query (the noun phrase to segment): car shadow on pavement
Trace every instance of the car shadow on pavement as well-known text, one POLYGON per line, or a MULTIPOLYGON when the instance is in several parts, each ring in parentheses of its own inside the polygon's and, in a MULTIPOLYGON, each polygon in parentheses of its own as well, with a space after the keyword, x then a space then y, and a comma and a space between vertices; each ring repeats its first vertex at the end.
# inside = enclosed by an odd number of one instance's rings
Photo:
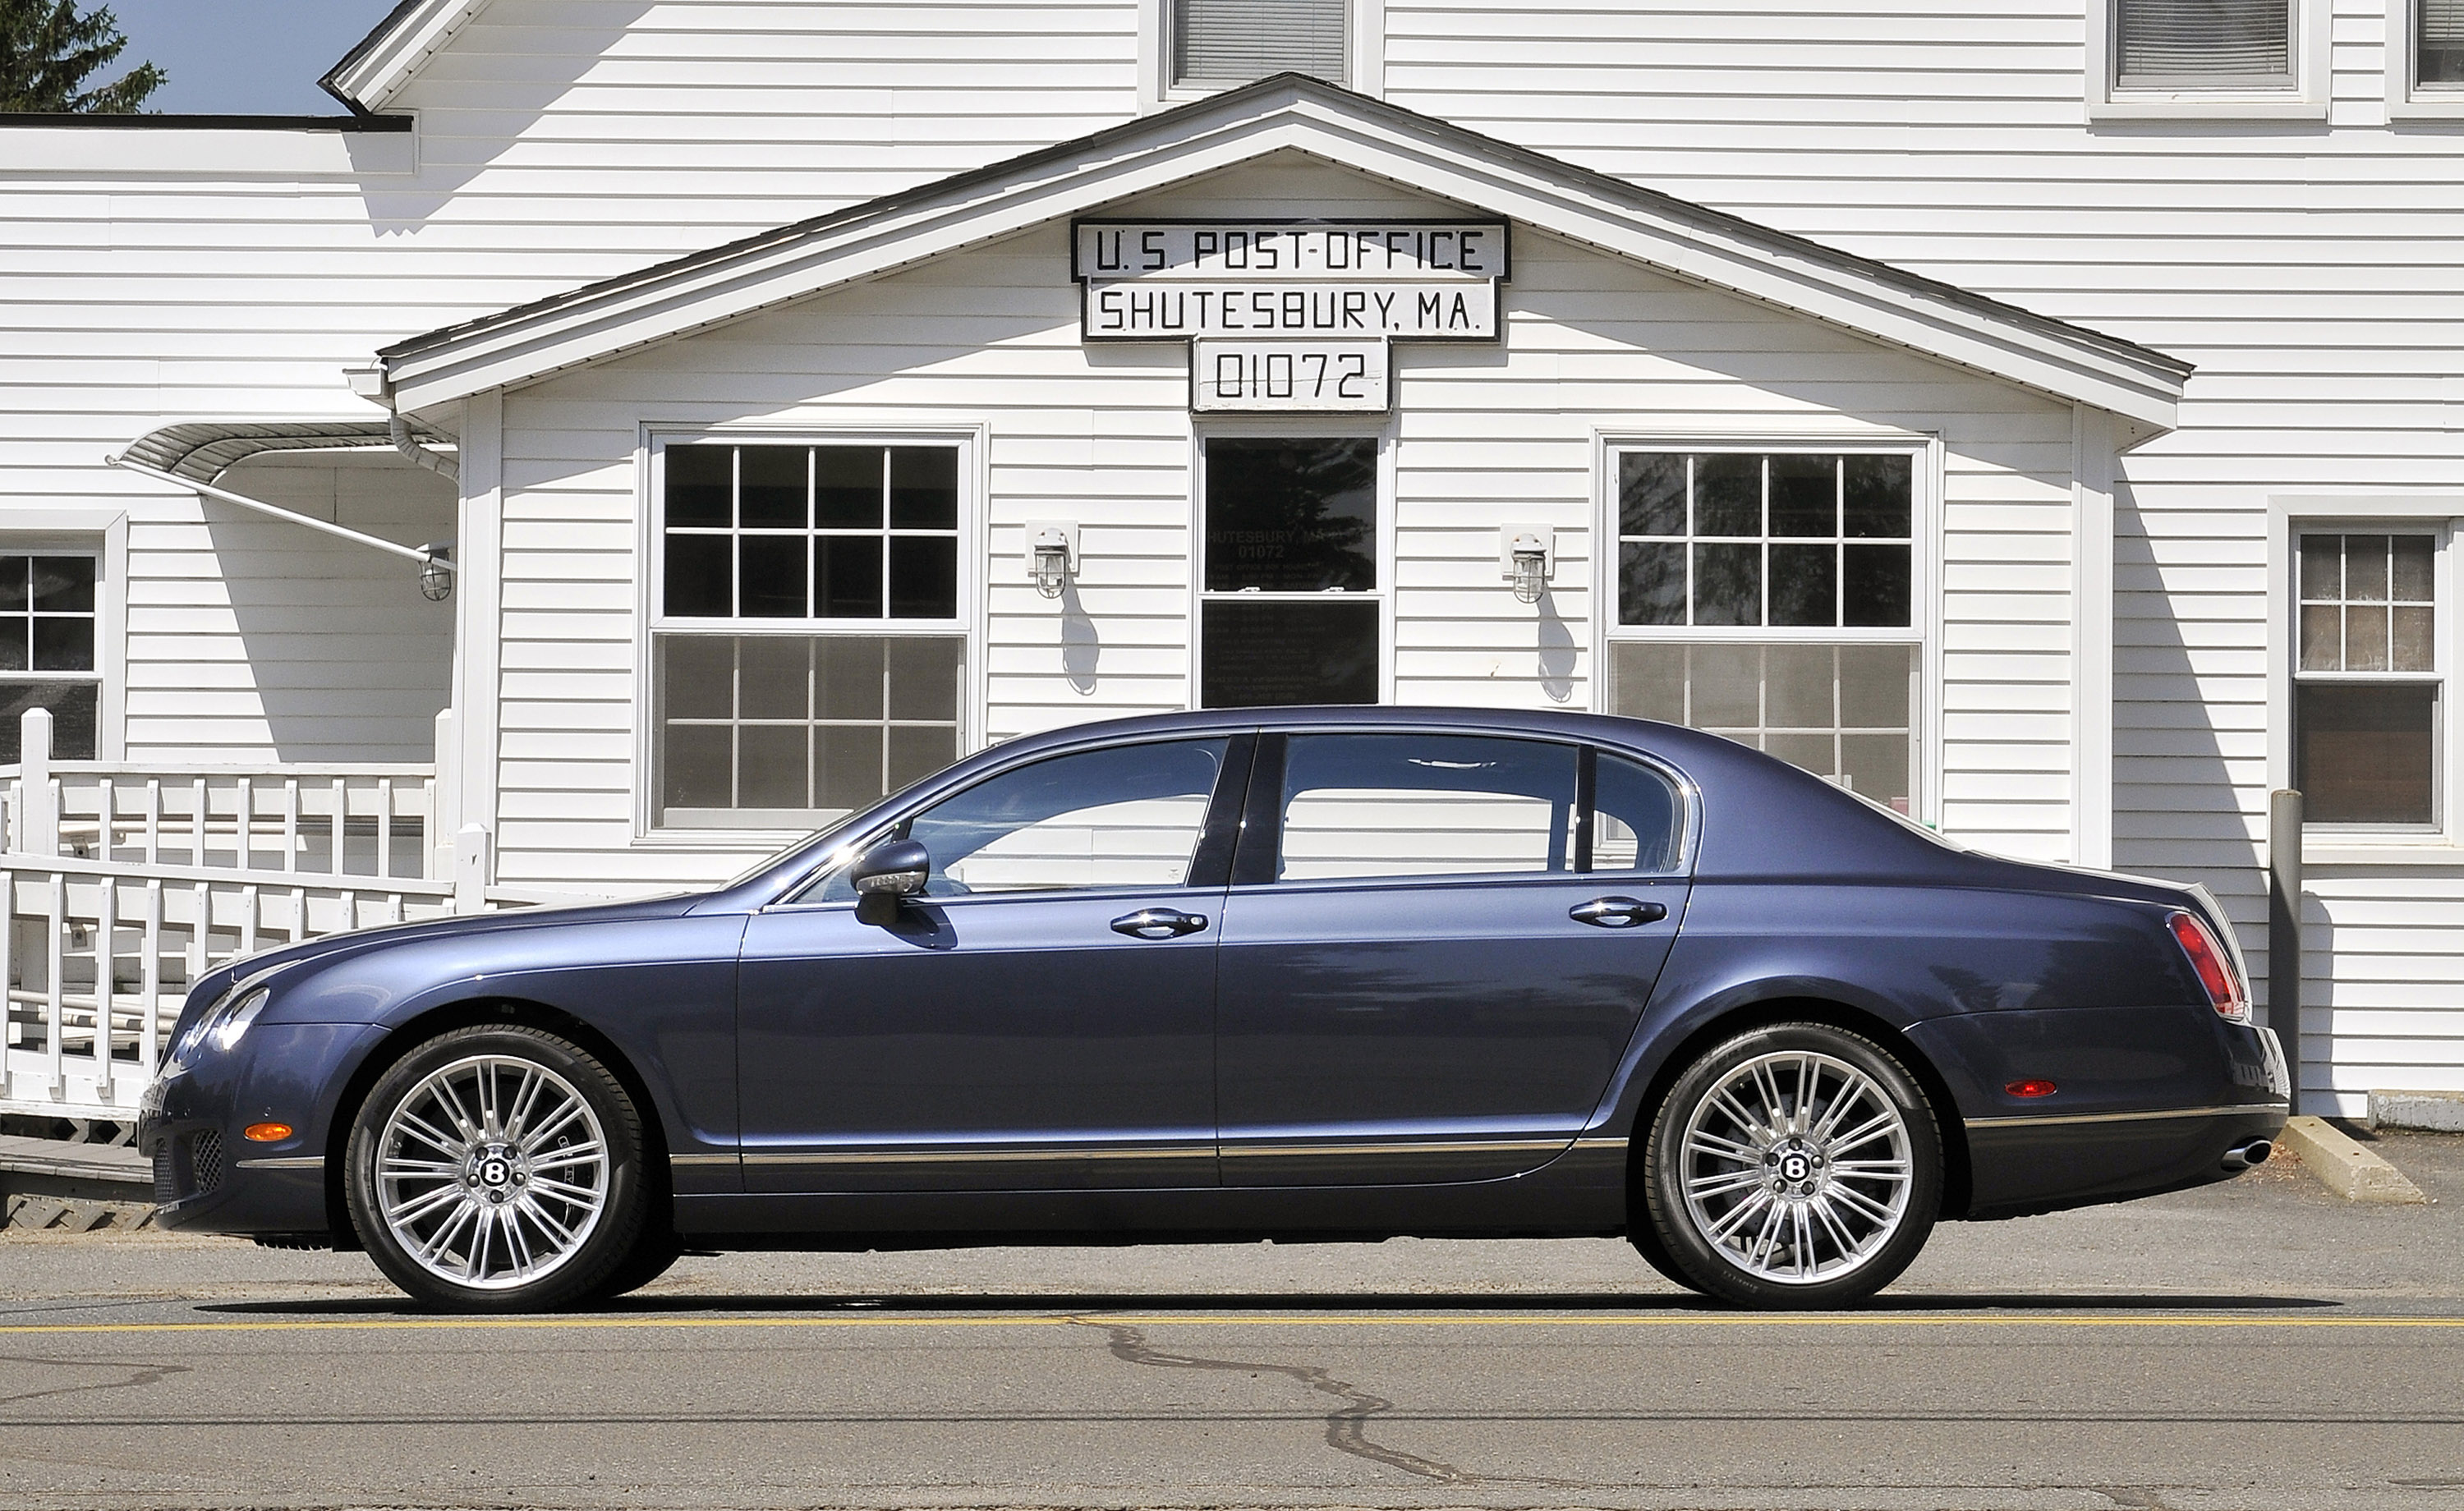
MULTIPOLYGON (((669 1294, 630 1297, 573 1315, 622 1316, 787 1313, 1053 1313, 1391 1312, 1531 1313, 1535 1312, 1733 1313, 1739 1309, 1700 1297, 1621 1293, 1023 1293, 789 1295, 669 1294)), ((2335 1309, 2344 1303, 2323 1299, 2275 1296, 2098 1293, 1991 1294, 1885 1295, 1834 1314, 2059 1311, 2200 1312, 2335 1309)), ((425 1314, 428 1309, 403 1298, 203 1303, 196 1311, 221 1314, 349 1317, 425 1314)))

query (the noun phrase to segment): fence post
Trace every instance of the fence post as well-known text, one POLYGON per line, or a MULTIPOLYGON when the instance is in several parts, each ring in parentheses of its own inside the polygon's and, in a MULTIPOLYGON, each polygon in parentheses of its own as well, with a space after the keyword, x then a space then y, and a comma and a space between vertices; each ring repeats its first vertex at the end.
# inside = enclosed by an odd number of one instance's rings
POLYGON ((485 825, 473 823, 463 826, 454 837, 453 851, 454 911, 461 914, 481 911, 486 909, 486 890, 493 878, 493 837, 485 825))
POLYGON ((2303 961, 2302 933, 2302 837, 2304 818, 2303 795, 2298 790, 2277 790, 2270 796, 2269 858, 2270 880, 2268 1026, 2276 1031, 2283 1051, 2292 1086, 2291 1099, 2295 1114, 2300 1111, 2302 1070, 2300 1006, 2303 961))
POLYGON ((53 715, 48 709, 33 708, 22 714, 20 781, 22 815, 18 841, 23 851, 48 856, 58 855, 58 797, 52 775, 53 715))
POLYGON ((459 760, 454 742, 454 715, 451 708, 440 710, 435 716, 432 776, 428 787, 428 811, 422 837, 428 858, 422 876, 436 880, 450 869, 451 859, 450 837, 457 833, 458 808, 454 799, 455 784, 453 777, 459 760))

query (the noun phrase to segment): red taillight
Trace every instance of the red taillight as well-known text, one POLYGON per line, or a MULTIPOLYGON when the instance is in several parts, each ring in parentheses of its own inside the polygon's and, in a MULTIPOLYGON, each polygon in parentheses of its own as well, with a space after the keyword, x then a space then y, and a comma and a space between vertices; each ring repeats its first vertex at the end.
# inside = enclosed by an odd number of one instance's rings
POLYGON ((2035 1099, 2054 1095, 2057 1089, 2057 1084, 2051 1080, 2037 1079, 2025 1079, 2008 1084, 2005 1088, 2007 1093, 2016 1098, 2035 1099))
POLYGON ((2248 1022, 2251 1015, 2248 1000, 2220 945, 2204 923, 2187 912, 2174 912, 2167 918, 2167 926, 2188 957, 2215 1012, 2235 1022, 2248 1022))

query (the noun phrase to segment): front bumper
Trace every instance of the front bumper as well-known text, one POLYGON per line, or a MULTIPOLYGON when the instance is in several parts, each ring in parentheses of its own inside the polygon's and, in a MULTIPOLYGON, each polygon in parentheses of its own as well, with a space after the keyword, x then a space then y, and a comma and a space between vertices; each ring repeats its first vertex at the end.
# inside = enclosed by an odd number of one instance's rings
POLYGON ((332 1231, 326 1166, 337 1106, 350 1070, 384 1033, 371 1025, 278 1024, 257 1026, 232 1056, 203 1056, 194 1065, 171 1065, 147 1088, 140 1104, 136 1146, 153 1161, 156 1222, 164 1228, 247 1235, 313 1235, 332 1231), (250 1143, 241 1134, 247 1126, 270 1120, 291 1124, 294 1136, 275 1143, 250 1143))

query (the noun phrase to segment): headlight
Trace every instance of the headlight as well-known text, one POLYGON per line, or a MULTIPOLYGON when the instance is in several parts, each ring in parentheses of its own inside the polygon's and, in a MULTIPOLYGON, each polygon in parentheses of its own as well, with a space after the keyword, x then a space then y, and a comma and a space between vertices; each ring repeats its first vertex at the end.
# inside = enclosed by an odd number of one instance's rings
POLYGON ((224 1054, 231 1051, 270 1001, 270 987, 258 986, 229 1004, 215 1016, 210 1038, 216 1049, 224 1054))

